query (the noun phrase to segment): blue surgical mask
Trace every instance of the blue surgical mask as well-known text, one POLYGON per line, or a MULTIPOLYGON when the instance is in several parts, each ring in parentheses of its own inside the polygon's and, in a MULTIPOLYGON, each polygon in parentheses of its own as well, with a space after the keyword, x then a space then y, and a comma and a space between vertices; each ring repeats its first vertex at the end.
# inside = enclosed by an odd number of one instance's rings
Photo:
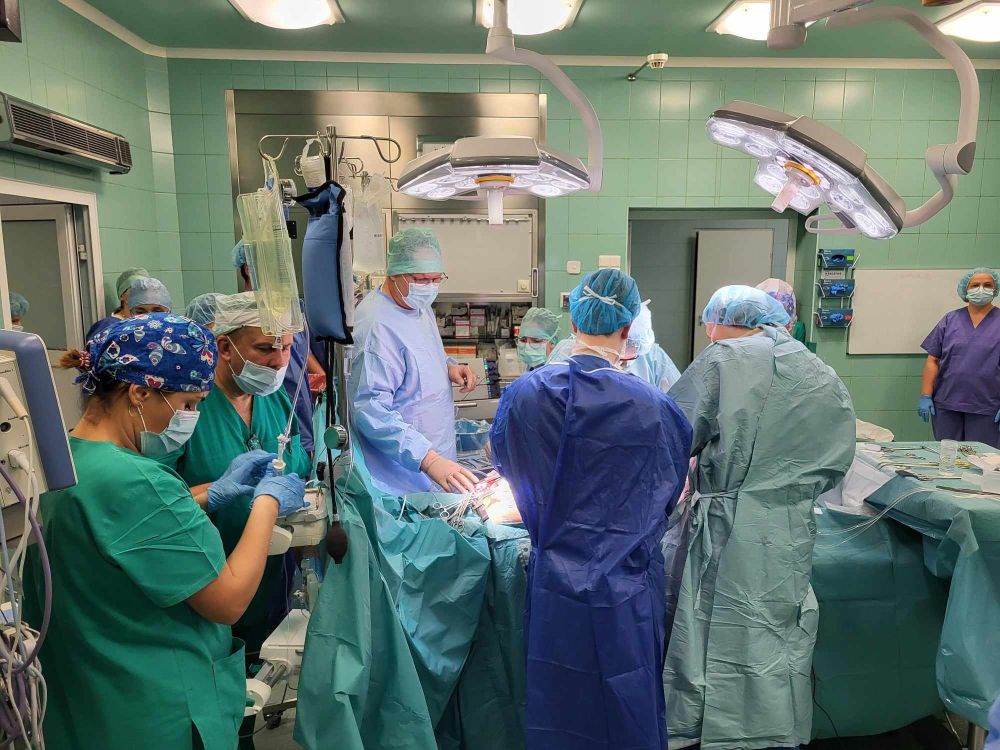
MULTIPOLYGON (((152 458, 157 458, 165 456, 182 448, 191 437, 194 431, 200 415, 197 411, 175 410, 166 428, 160 433, 147 431, 141 409, 138 407, 140 419, 144 428, 140 435, 140 454, 152 458)), ((157 391, 168 405, 172 406, 161 393, 157 391)))
POLYGON ((277 370, 246 360, 236 346, 232 345, 233 350, 239 355, 244 364, 242 371, 238 374, 230 368, 237 386, 245 393, 257 396, 266 396, 275 392, 281 387, 287 369, 287 365, 277 370))
POLYGON ((530 368, 534 368, 540 366, 545 363, 548 355, 547 344, 541 343, 521 342, 520 339, 517 343, 517 349, 520 359, 530 368))
MULTIPOLYGON (((403 296, 403 300, 407 306, 414 310, 423 311, 430 311, 431 307, 439 294, 440 283, 432 283, 418 284, 413 282, 409 282, 409 287, 408 294, 403 296)), ((399 288, 397 283, 397 293, 399 288)))
POLYGON ((967 298, 969 302, 979 305, 984 305, 990 303, 996 296, 995 290, 982 287, 983 286, 977 286, 967 290, 967 298))

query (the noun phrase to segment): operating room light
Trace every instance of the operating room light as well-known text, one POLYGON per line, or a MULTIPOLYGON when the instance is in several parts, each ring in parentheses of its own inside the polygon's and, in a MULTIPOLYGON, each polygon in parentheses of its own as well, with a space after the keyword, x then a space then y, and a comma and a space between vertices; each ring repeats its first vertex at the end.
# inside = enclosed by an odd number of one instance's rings
POLYGON ((937 26, 944 34, 976 42, 1000 42, 1000 0, 980 0, 938 21, 937 26))
POLYGON ((770 26, 770 0, 736 0, 708 27, 707 31, 713 31, 721 35, 733 35, 752 40, 763 41, 767 39, 770 26))
MULTIPOLYGON (((511 31, 518 35, 533 35, 566 28, 571 25, 578 11, 582 0, 508 0, 508 20, 511 31)), ((487 28, 493 28, 494 0, 479 0, 477 4, 477 22, 487 28)))
POLYGON ((289 30, 309 28, 322 25, 330 25, 343 22, 344 18, 335 0, 229 0, 232 5, 247 19, 257 23, 275 28, 289 30))

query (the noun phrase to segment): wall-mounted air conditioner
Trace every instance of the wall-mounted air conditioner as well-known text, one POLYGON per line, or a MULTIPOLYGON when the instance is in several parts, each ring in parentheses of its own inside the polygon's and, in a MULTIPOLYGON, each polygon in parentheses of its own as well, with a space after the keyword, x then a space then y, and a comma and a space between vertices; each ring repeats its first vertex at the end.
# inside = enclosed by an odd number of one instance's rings
POLYGON ((107 170, 114 174, 127 174, 133 165, 129 143, 121 136, 0 92, 0 147, 26 153, 39 158, 45 158, 91 168, 107 170))

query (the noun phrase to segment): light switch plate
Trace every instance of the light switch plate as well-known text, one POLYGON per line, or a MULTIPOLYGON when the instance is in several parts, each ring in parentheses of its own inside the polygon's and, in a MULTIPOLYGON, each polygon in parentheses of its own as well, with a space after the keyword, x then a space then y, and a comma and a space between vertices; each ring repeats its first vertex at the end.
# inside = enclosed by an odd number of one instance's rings
POLYGON ((567 261, 566 268, 566 273, 576 275, 581 273, 582 267, 580 261, 567 261))
POLYGON ((518 293, 526 293, 530 292, 531 288, 530 279, 518 279, 518 293))
POLYGON ((599 268, 603 269, 608 268, 621 269, 621 255, 599 255, 599 268))

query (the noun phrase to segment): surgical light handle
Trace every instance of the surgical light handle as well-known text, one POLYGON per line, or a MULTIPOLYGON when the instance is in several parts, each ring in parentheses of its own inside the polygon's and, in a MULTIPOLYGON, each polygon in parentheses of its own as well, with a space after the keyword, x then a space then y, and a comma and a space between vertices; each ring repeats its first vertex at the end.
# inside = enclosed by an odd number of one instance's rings
POLYGON ((573 106, 582 119, 586 134, 588 147, 587 168, 590 178, 589 192, 600 192, 603 180, 603 141, 601 128, 596 111, 585 95, 561 69, 549 58, 533 51, 515 48, 512 32, 508 23, 507 0, 495 0, 493 24, 489 32, 486 49, 487 54, 508 62, 527 65, 535 69, 548 79, 573 106))

